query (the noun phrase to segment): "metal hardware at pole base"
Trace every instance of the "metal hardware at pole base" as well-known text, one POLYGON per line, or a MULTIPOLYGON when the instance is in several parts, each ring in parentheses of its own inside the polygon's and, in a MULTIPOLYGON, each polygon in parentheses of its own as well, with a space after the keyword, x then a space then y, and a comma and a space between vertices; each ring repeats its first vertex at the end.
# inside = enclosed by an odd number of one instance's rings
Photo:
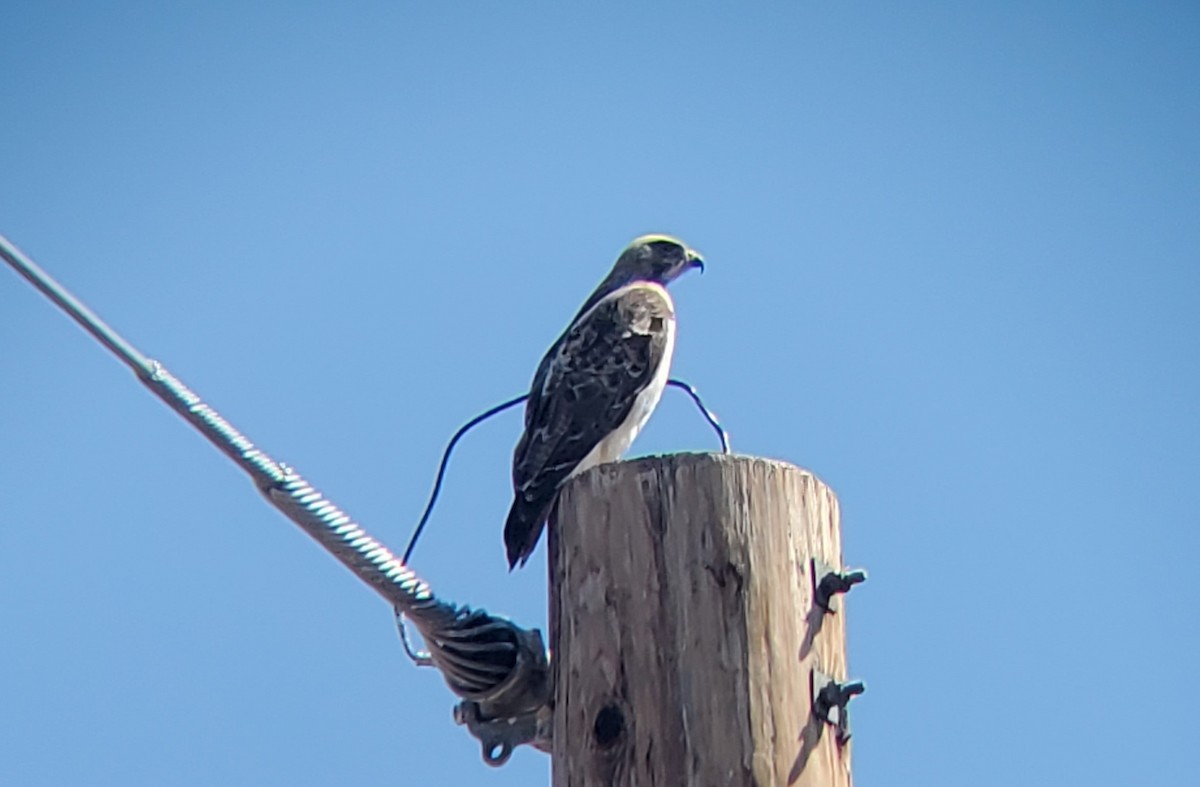
MULTIPOLYGON (((518 647, 514 666, 504 681, 489 691, 474 693, 475 697, 459 703, 454 710, 454 719, 481 742, 483 759, 490 766, 497 767, 505 764, 517 746, 527 744, 546 752, 551 750, 553 720, 550 708, 550 685, 547 652, 539 630, 522 630, 507 621, 497 620, 506 624, 515 636, 518 647)), ((461 696, 463 692, 450 685, 461 696)))
POLYGON ((479 703, 472 701, 463 701, 454 707, 454 720, 461 725, 465 725, 470 733, 481 742, 483 761, 490 766, 499 767, 506 763, 517 746, 528 743, 541 751, 550 752, 550 733, 553 723, 548 707, 511 717, 485 718, 479 703))

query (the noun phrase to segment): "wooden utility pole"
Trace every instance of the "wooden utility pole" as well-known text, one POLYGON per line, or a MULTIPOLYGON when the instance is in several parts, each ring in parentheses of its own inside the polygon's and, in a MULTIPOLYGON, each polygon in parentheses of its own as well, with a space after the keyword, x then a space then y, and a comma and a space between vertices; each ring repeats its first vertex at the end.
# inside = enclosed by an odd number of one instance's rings
POLYGON ((556 526, 551 527, 551 643, 556 680, 553 743, 553 787, 743 787, 851 787, 849 743, 839 744, 836 729, 813 713, 812 670, 846 681, 844 612, 829 613, 814 604, 814 558, 838 571, 842 568, 837 498, 817 477, 786 463, 744 456, 684 454, 598 466, 570 482, 559 498, 556 526))

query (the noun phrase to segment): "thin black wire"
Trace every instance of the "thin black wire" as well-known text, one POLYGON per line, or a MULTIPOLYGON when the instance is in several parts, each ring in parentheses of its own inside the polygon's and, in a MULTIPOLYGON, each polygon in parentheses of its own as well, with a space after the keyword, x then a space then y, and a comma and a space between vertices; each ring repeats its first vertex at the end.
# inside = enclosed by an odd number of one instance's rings
MULTIPOLYGON (((438 499, 450 456, 460 439, 470 430, 484 421, 527 400, 528 393, 495 406, 474 417, 456 431, 444 450, 435 479, 434 485, 424 510, 404 552, 403 563, 408 565, 417 543, 425 528, 438 499)), ((416 666, 434 666, 431 654, 427 651, 418 651, 413 648, 404 621, 403 612, 398 606, 395 610, 397 626, 405 653, 416 666)))
POLYGON ((455 432, 444 451, 436 476, 434 485, 429 499, 404 553, 403 561, 407 566, 418 541, 427 523, 438 498, 451 453, 458 442, 468 431, 484 421, 527 400, 528 395, 526 394, 497 405, 474 417, 455 432))
POLYGON ((679 388, 688 394, 707 421, 717 434, 721 444, 722 453, 727 454, 731 452, 728 432, 722 427, 716 414, 706 407, 696 388, 682 380, 669 379, 667 385, 679 388))
MULTIPOLYGON (((435 482, 426 506, 404 552, 403 563, 408 565, 417 543, 425 528, 438 499, 450 457, 459 440, 470 430, 489 418, 526 401, 528 393, 497 405, 472 418, 456 431, 445 448, 435 478, 435 482)), ((717 434, 721 445, 722 453, 730 453, 728 432, 722 427, 716 414, 707 408, 695 387, 681 380, 669 379, 667 385, 681 389, 691 398, 703 416, 717 434)), ((396 621, 405 652, 417 666, 429 666, 433 664, 431 653, 414 650, 409 639, 402 611, 397 608, 396 621)))

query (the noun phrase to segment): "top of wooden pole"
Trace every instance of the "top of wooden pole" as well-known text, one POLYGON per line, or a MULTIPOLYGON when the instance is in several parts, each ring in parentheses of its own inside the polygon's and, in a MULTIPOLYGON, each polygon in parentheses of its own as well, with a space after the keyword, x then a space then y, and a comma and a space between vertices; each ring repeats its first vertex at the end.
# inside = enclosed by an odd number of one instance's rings
POLYGON ((598 466, 564 487, 551 535, 551 639, 557 678, 554 741, 555 787, 721 785, 850 787, 849 748, 838 744, 831 728, 811 711, 813 671, 846 680, 844 617, 814 606, 814 559, 838 569, 841 565, 838 501, 831 490, 810 473, 783 462, 753 457, 712 454, 676 454, 598 466))

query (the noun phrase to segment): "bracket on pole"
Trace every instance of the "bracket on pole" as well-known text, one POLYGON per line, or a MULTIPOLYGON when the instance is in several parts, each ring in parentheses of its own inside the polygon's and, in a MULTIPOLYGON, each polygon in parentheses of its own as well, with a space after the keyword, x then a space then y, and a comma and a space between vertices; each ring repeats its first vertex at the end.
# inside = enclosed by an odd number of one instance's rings
POLYGON ((815 716, 834 727, 836 739, 839 746, 844 746, 851 736, 848 706, 851 699, 865 691, 865 684, 860 681, 841 683, 814 668, 810 680, 811 685, 812 709, 815 716))
POLYGON ((836 613, 840 607, 836 595, 847 593, 854 585, 867 581, 867 572, 863 570, 852 570, 838 571, 821 560, 813 558, 811 562, 814 604, 829 613, 836 613))

